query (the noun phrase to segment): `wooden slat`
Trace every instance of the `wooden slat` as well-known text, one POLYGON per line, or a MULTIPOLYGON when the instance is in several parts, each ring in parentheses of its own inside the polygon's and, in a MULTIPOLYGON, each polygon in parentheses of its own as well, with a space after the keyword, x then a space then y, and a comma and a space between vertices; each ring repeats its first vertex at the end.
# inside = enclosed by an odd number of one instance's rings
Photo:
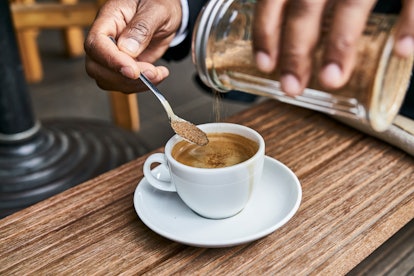
POLYGON ((367 136, 320 114, 273 101, 268 101, 232 117, 228 121, 247 125, 255 129, 263 135, 266 143, 266 154, 276 158, 293 169, 302 183, 303 197, 298 213, 284 226, 273 233, 255 242, 224 249, 212 249, 188 247, 163 238, 150 230, 140 221, 134 210, 132 200, 137 183, 143 178, 142 167, 147 155, 42 202, 12 215, 0 221, 0 274, 76 274, 81 275, 134 274, 168 275, 175 274, 220 275, 236 274, 255 275, 307 275, 311 274, 340 275, 348 272, 412 219, 414 215, 414 159, 405 153, 373 138, 367 136))
POLYGON ((17 37, 20 56, 22 61, 25 77, 27 81, 31 83, 35 83, 41 81, 43 77, 43 68, 41 60, 39 53, 39 48, 37 44, 38 30, 34 29, 26 29, 17 33, 17 37))
POLYGON ((140 119, 139 115, 138 102, 136 94, 126 94, 119 92, 115 91, 111 91, 109 95, 111 100, 110 101, 113 119, 116 125, 128 130, 133 131, 139 131, 140 125, 140 119))
MULTIPOLYGON (((36 29, 29 28, 31 29, 26 29, 16 32, 16 38, 17 38, 20 55, 23 65, 24 73, 27 81, 31 83, 35 83, 40 81, 43 77, 43 70, 38 47, 37 43, 37 39, 39 31, 36 29)), ((31 5, 36 2, 33 0, 12 0, 10 5, 18 4, 31 5)))
POLYGON ((14 25, 17 30, 28 28, 60 28, 74 26, 88 26, 92 24, 98 10, 98 4, 94 3, 60 4, 62 3, 45 3, 27 4, 15 3, 11 5, 14 25))
POLYGON ((89 26, 93 21, 98 9, 98 4, 92 3, 77 3, 77 0, 61 0, 63 3, 40 3, 30 0, 16 0, 11 2, 11 7, 14 26, 16 30, 20 52, 27 82, 34 83, 41 81, 43 77, 43 70, 37 42, 37 35, 40 28, 45 28, 64 29, 66 48, 69 57, 78 57, 84 54, 83 45, 84 36, 83 31, 79 26, 89 26))
MULTIPOLYGON (((84 55, 84 32, 82 27, 76 26, 72 26, 65 28, 63 31, 66 47, 65 46, 68 57, 79 57, 84 55)), ((74 5, 78 4, 78 0, 59 0, 61 4, 69 4, 74 5)))

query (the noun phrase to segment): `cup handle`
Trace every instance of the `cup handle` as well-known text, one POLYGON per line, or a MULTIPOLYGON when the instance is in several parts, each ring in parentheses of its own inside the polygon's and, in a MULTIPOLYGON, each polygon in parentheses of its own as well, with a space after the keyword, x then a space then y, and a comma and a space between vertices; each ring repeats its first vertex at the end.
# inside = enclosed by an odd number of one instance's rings
POLYGON ((176 192, 176 189, 174 185, 171 181, 171 179, 170 175, 168 176, 169 180, 162 180, 158 178, 155 177, 151 170, 151 165, 155 163, 159 163, 161 167, 162 166, 165 166, 167 169, 169 175, 168 165, 164 154, 162 153, 156 153, 151 155, 145 160, 143 168, 144 175, 149 184, 155 188, 159 190, 171 192, 176 192))

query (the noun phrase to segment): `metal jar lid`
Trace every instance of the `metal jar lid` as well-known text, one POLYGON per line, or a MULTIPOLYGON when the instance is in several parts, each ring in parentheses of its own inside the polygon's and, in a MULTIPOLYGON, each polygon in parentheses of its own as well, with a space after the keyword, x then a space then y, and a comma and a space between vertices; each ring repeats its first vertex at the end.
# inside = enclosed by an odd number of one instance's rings
POLYGON ((205 84, 218 90, 221 90, 214 83, 209 74, 207 65, 208 51, 208 43, 210 35, 212 35, 212 31, 222 17, 222 15, 226 12, 228 7, 235 1, 233 0, 213 0, 208 2, 203 8, 198 17, 194 28, 192 40, 192 59, 194 64, 201 79, 205 84))

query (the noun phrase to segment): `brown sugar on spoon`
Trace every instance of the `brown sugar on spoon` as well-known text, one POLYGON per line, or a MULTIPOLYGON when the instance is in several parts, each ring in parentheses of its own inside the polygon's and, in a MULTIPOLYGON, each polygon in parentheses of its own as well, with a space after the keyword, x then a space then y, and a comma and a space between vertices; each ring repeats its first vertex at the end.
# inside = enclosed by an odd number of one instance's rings
POLYGON ((191 123, 187 121, 177 119, 179 120, 171 120, 171 126, 175 132, 177 134, 183 138, 187 140, 200 146, 202 146, 207 145, 209 141, 207 137, 206 133, 199 129, 198 127, 191 123))
POLYGON ((193 124, 177 116, 173 111, 169 103, 162 94, 155 86, 151 81, 149 81, 145 75, 141 73, 139 78, 150 90, 159 100, 163 106, 166 112, 170 122, 172 128, 178 135, 187 140, 200 146, 208 144, 208 139, 206 134, 203 131, 193 124))

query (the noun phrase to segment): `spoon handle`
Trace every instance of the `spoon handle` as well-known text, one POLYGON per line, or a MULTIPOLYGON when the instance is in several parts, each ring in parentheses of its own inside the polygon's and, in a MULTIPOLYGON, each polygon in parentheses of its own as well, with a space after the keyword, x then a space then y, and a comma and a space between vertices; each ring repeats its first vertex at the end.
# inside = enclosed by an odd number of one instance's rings
POLYGON ((171 122, 172 117, 175 115, 169 103, 163 95, 151 81, 142 73, 141 73, 139 77, 142 82, 151 90, 160 101, 167 113, 168 117, 170 120, 171 122))

